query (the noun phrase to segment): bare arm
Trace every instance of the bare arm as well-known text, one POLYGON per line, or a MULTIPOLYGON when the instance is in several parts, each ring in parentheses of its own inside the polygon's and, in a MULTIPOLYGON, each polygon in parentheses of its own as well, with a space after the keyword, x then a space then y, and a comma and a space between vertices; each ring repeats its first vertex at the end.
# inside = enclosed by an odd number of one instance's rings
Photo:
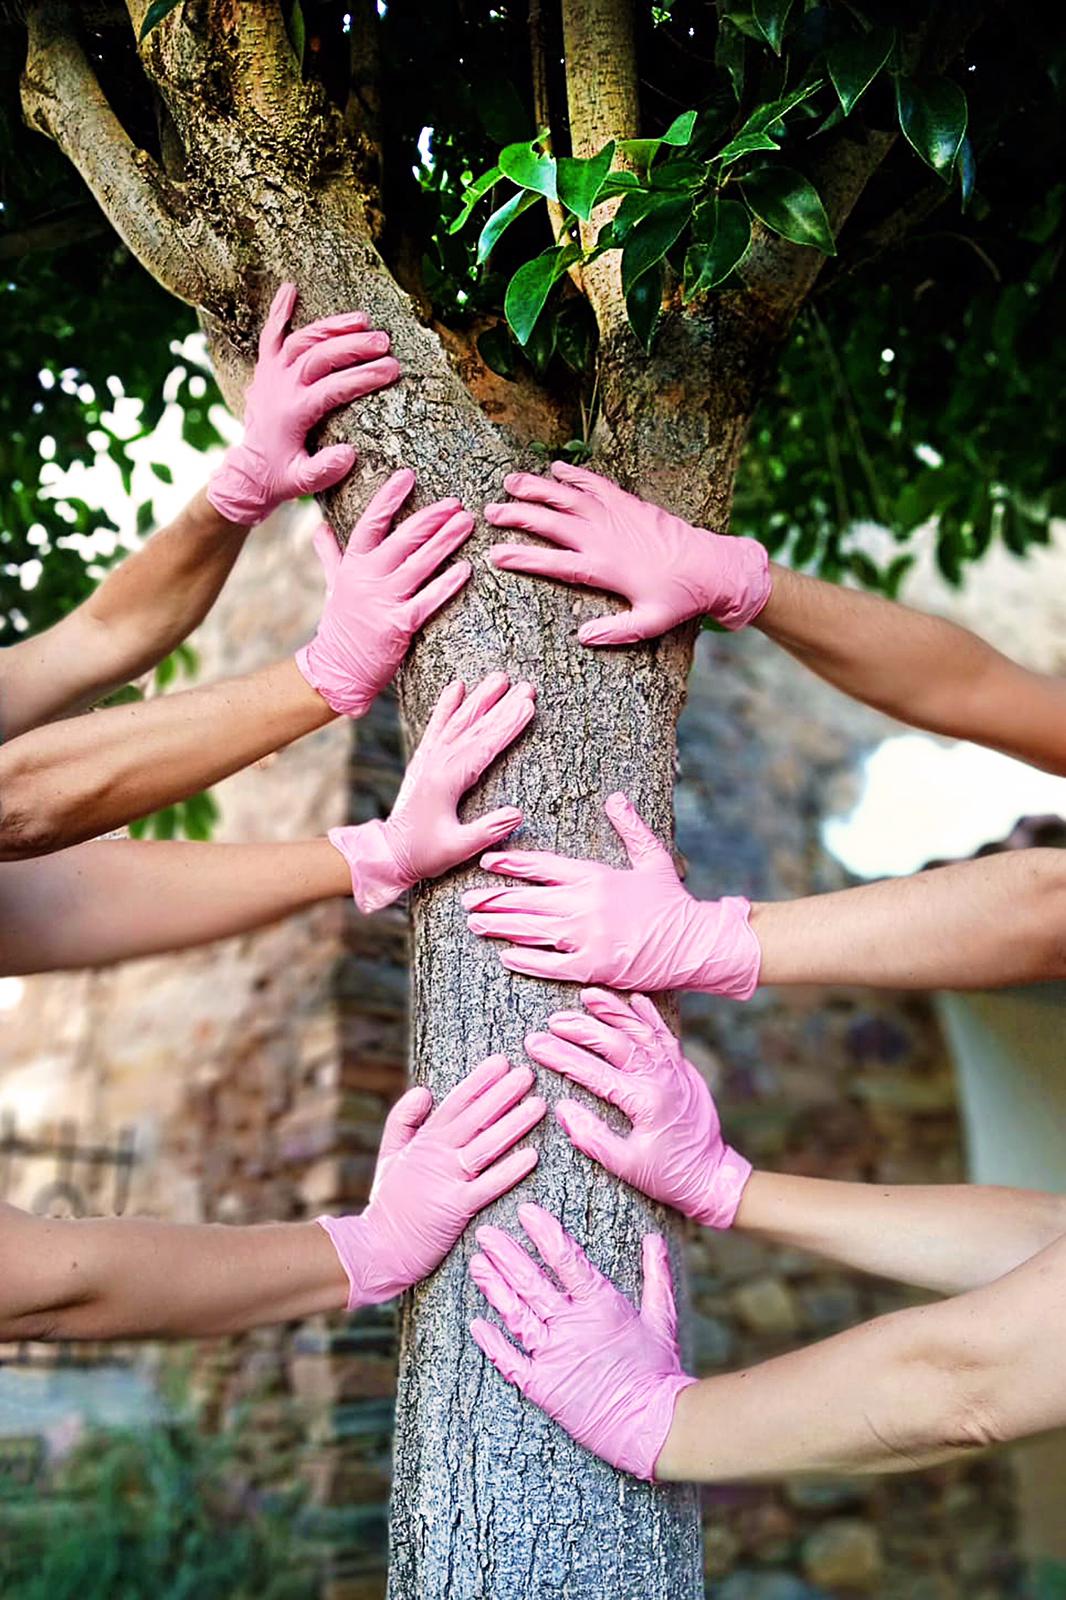
POLYGON ((755 1367, 701 1382, 681 1392, 656 1472, 662 1480, 720 1482, 806 1473, 874 1473, 913 1470, 1066 1424, 1066 1369, 1062 1360, 1062 1333, 1066 1311, 1066 1239, 1061 1239, 1009 1274, 975 1291, 935 1305, 902 1311, 755 1367))
POLYGON ((154 667, 201 622, 216 598, 242 548, 248 529, 227 521, 211 505, 201 490, 175 519, 109 574, 89 598, 52 628, 0 652, 0 733, 6 741, 32 728, 89 705, 154 667))
POLYGON ((100 835, 163 806, 189 796, 332 720, 335 714, 289 658, 244 677, 135 704, 104 709, 87 716, 37 728, 0 747, 0 861, 13 861, 65 848, 100 835))
POLYGON ((1066 977, 1066 855, 1052 848, 1013 852, 814 897, 753 906, 750 923, 761 948, 760 984, 833 983, 911 989, 984 989, 1066 977))
POLYGON ((747 1180, 733 1226, 753 1237, 799 1249, 859 1270, 946 1294, 956 1294, 993 1282, 1066 1235, 1066 1197, 1035 1191, 972 1185, 894 1186, 829 1181, 757 1171, 747 1180))
POLYGON ((141 1219, 46 1219, 0 1204, 0 1340, 200 1337, 236 1333, 262 1324, 286 1321, 345 1308, 349 1282, 326 1233, 313 1222, 256 1226, 178 1225, 141 1219))
POLYGON ((986 745, 1056 774, 1066 775, 1066 682, 1023 668, 962 627, 875 596, 849 590, 772 564, 772 588, 768 601, 753 623, 819 676, 847 694, 914 727, 986 745))
POLYGON ((350 894, 352 881, 343 857, 326 839, 290 843, 228 844, 171 842, 103 841, 83 845, 43 860, 0 865, 0 972, 8 975, 105 965, 139 956, 179 950, 255 929, 327 898, 350 894))

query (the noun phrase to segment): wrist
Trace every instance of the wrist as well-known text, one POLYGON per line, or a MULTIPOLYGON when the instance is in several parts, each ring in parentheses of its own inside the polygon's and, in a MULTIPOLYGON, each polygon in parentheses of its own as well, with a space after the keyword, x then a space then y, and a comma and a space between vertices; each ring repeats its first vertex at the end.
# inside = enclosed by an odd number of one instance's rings
POLYGON ((350 871, 353 897, 360 910, 367 914, 380 910, 391 904, 412 886, 413 881, 395 846, 393 835, 388 822, 376 820, 364 824, 331 829, 328 834, 329 843, 344 857, 350 871))
POLYGON ((752 538, 714 533, 702 529, 696 531, 704 538, 713 541, 710 572, 704 568, 703 591, 706 612, 728 631, 736 631, 750 624, 767 607, 772 589, 772 578, 769 559, 764 546, 752 538))
POLYGON ((196 532, 213 542, 229 539, 242 545, 249 532, 249 525, 229 518, 214 503, 211 496, 211 480, 193 496, 182 514, 191 521, 196 532))
POLYGON ((373 1220, 370 1205, 362 1214, 337 1217, 322 1214, 314 1221, 329 1237, 345 1280, 338 1306, 350 1313, 369 1305, 383 1303, 399 1292, 399 1287, 383 1279, 374 1269, 374 1263, 379 1251, 374 1236, 373 1220))
POLYGON ((678 986, 742 1000, 748 1000, 758 987, 762 957, 759 941, 750 922, 752 905, 744 896, 729 896, 713 901, 693 900, 692 948, 697 955, 692 970, 678 986))
POLYGON ((693 1481, 697 1475, 694 1463, 689 1459, 688 1440, 698 1426, 695 1419, 696 1403, 695 1389, 701 1386, 696 1378, 688 1376, 673 1380, 675 1387, 671 1404, 670 1421, 660 1450, 654 1463, 653 1480, 658 1483, 693 1481))
POLYGON ((266 518, 280 502, 271 498, 262 486, 262 462, 248 449, 246 441, 242 441, 227 450, 220 465, 204 489, 207 500, 221 518, 246 530, 266 518))
POLYGON ((730 1145, 723 1145, 719 1161, 710 1170, 709 1177, 703 1193, 692 1207, 687 1209, 687 1214, 701 1225, 719 1230, 727 1230, 734 1225, 742 1198, 753 1171, 751 1163, 730 1145))
POLYGON ((368 695, 356 685, 350 672, 338 668, 329 660, 328 651, 324 649, 320 634, 296 652, 294 659, 297 668, 304 680, 318 695, 334 714, 357 718, 366 714, 374 699, 374 693, 368 695))

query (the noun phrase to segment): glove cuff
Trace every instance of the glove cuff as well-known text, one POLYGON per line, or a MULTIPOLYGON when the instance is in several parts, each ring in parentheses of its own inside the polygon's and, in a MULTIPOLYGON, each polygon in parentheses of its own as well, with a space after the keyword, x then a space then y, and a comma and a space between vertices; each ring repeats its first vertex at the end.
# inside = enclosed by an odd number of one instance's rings
POLYGON ((351 871, 353 896, 359 909, 367 915, 391 904, 412 886, 412 881, 392 848, 386 822, 375 820, 365 824, 330 829, 327 836, 330 842, 344 857, 351 871))
POLYGON ((756 540, 744 536, 713 535, 719 542, 722 558, 722 575, 728 580, 707 595, 706 610, 721 626, 730 631, 737 631, 750 623, 766 605, 771 593, 772 581, 768 554, 764 546, 756 540))
POLYGON ((322 647, 321 639, 317 636, 297 652, 294 659, 298 669, 305 680, 336 713, 354 718, 363 717, 374 699, 360 693, 351 679, 332 667, 322 647))
POLYGON ((247 465, 247 452, 243 443, 229 447, 220 465, 207 484, 205 492, 209 502, 221 516, 238 525, 249 527, 263 520, 276 507, 265 494, 257 476, 247 465))
POLYGON ((729 1229, 733 1225, 743 1192, 753 1170, 750 1162, 736 1150, 726 1144, 721 1160, 711 1176, 703 1201, 689 1213, 692 1219, 705 1226, 719 1230, 729 1229))
POLYGON ((644 1448, 640 1453, 640 1458, 626 1464, 628 1470, 645 1482, 656 1483, 655 1469, 672 1425, 678 1393, 699 1381, 695 1376, 681 1373, 660 1379, 645 1415, 645 1424, 641 1429, 644 1448))
POLYGON ((328 1235, 349 1283, 349 1293, 345 1308, 351 1313, 369 1304, 377 1303, 367 1287, 365 1270, 369 1249, 366 1226, 362 1216, 340 1216, 321 1215, 314 1220, 328 1235))
POLYGON ((757 937, 750 925, 751 902, 743 896, 729 896, 719 900, 697 902, 700 927, 695 934, 695 949, 707 953, 683 986, 740 1000, 750 999, 758 985, 762 954, 757 937))

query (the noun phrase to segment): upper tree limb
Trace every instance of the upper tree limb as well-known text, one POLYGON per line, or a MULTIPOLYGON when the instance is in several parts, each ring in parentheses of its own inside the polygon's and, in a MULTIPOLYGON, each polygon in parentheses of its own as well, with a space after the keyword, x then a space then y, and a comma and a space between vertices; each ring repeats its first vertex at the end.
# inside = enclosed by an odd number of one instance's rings
POLYGON ((1066 977, 1066 854, 1053 848, 1016 851, 814 897, 753 905, 750 922, 761 949, 759 983, 832 983, 915 989, 985 989, 1066 977))
POLYGON ((7 741, 41 724, 83 708, 150 670, 197 627, 213 604, 242 547, 248 530, 230 523, 215 510, 201 490, 176 518, 109 574, 89 598, 49 630, 0 651, 0 733, 7 741))
POLYGON ((243 677, 142 702, 103 709, 88 716, 36 728, 0 748, 0 860, 12 861, 59 850, 98 836, 203 789, 332 720, 335 714, 289 659, 243 677))
POLYGON ((1062 1359, 1062 1331, 1066 1308, 1066 1239, 1061 1239, 1002 1278, 954 1299, 893 1314, 750 1369, 702 1381, 679 1394, 671 1427, 656 1468, 662 1480, 713 1482, 773 1478, 798 1473, 874 1473, 913 1470, 1056 1428, 1066 1423, 1066 1371, 1062 1359))
POLYGON ((964 628, 876 596, 850 590, 771 564, 772 589, 754 624, 810 669, 844 692, 912 726, 989 746, 1056 774, 1066 775, 1066 682, 1025 669, 964 628))
POLYGON ((653 1005, 642 995, 623 997, 598 990, 584 990, 584 1010, 557 1012, 548 1019, 548 1032, 529 1035, 525 1046, 530 1057, 615 1106, 633 1124, 629 1134, 618 1134, 586 1106, 570 1099, 557 1102, 556 1118, 577 1148, 647 1195, 710 1227, 737 1227, 765 1240, 802 1249, 865 1271, 947 1293, 971 1289, 999 1277, 1066 1234, 1066 1197, 1020 1190, 955 1186, 874 1186, 758 1172, 725 1141, 711 1092, 653 1005))

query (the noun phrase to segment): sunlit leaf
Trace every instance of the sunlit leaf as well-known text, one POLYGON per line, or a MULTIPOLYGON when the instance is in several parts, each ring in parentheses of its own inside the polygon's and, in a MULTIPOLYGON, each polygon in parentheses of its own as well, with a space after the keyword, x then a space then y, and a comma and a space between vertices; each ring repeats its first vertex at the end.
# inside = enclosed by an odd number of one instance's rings
POLYGON ((836 255, 835 240, 821 199, 813 184, 802 174, 788 167, 776 165, 765 165, 743 178, 743 193, 752 211, 767 227, 795 243, 814 247, 828 255, 836 255))
POLYGON ((830 49, 826 57, 828 70, 845 116, 849 114, 861 96, 884 66, 894 46, 895 32, 893 28, 874 29, 862 36, 841 40, 830 49))
POLYGON ((557 164, 557 192, 559 201, 583 220, 589 221, 614 157, 615 143, 611 141, 593 157, 584 160, 570 157, 560 157, 557 164))
POLYGON ((967 128, 968 112, 966 97, 962 89, 949 79, 939 78, 920 84, 911 78, 902 75, 897 78, 896 95, 900 127, 908 141, 919 155, 944 181, 949 181, 967 128))

